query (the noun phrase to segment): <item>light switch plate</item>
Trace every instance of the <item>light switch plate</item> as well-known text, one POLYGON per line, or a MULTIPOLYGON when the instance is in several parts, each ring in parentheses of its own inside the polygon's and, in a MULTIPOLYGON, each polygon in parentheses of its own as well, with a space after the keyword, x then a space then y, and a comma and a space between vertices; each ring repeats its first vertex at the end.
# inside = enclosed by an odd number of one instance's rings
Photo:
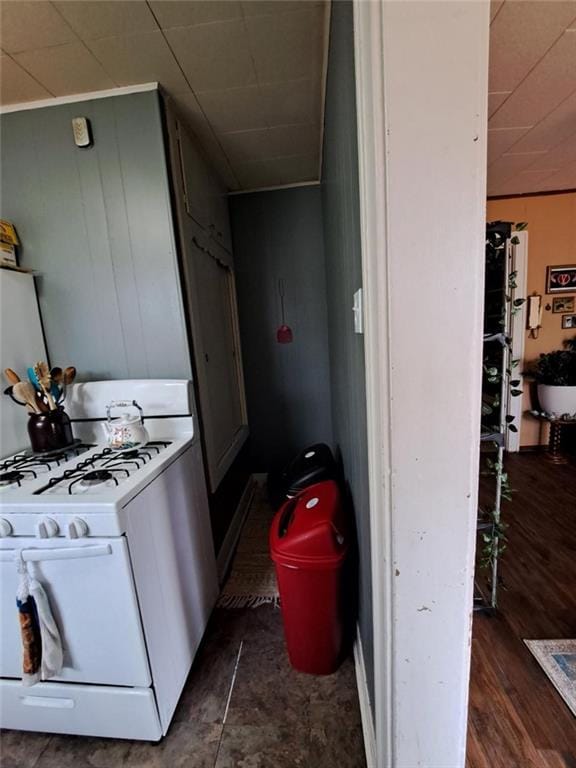
POLYGON ((363 334, 363 291, 361 287, 354 293, 353 302, 354 328, 354 332, 358 334, 363 334))

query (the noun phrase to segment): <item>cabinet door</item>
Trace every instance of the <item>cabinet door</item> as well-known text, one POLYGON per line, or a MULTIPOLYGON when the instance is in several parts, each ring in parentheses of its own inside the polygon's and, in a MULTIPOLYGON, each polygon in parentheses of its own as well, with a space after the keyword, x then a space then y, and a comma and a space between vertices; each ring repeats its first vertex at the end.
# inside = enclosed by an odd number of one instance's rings
POLYGON ((200 386, 205 438, 211 487, 215 490, 245 438, 246 424, 242 395, 243 390, 239 354, 237 346, 236 311, 233 273, 229 266, 215 257, 209 248, 195 246, 193 252, 193 270, 197 291, 195 353, 200 386))
POLYGON ((211 176, 202 157, 194 145, 187 132, 178 124, 178 147, 185 209, 188 215, 204 228, 208 229, 212 216, 210 197, 207 192, 211 181, 211 176))
POLYGON ((229 218, 228 199, 225 191, 217 180, 213 179, 211 194, 211 214, 210 218, 209 229, 211 236, 218 245, 232 253, 232 245, 229 218))

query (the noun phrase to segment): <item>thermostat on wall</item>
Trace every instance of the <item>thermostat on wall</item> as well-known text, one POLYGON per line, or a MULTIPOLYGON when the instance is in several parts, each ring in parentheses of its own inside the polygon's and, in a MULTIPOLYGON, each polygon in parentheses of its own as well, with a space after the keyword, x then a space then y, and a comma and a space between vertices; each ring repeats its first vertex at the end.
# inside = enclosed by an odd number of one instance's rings
POLYGON ((90 124, 88 118, 83 117, 72 118, 72 123, 75 145, 81 148, 86 148, 92 146, 92 138, 90 124))

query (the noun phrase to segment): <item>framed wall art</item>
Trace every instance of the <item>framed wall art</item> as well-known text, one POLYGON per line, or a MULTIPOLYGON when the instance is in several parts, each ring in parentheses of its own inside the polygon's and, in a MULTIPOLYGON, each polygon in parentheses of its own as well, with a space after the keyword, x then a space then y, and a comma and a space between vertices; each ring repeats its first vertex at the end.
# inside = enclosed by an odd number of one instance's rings
POLYGON ((557 293, 564 293, 576 291, 576 265, 559 265, 557 266, 548 266, 546 280, 546 293, 550 294, 557 293))
POLYGON ((552 313, 571 313, 575 312, 575 296, 555 296, 552 301, 552 313))
POLYGON ((576 329, 576 314, 566 314, 562 316, 562 329, 576 329))

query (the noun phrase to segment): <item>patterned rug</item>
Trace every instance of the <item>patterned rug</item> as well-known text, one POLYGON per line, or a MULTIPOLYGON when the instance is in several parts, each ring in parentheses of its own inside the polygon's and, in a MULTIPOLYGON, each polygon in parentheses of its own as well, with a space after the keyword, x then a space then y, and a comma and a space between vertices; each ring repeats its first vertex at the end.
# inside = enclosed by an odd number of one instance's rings
POLYGON ((265 604, 279 605, 279 598, 274 567, 269 554, 268 534, 274 512, 266 500, 264 491, 259 485, 255 491, 245 523, 243 527, 228 579, 219 598, 218 605, 225 608, 256 607, 265 604))
POLYGON ((524 640, 527 646, 541 666, 564 700, 572 712, 576 717, 576 640, 524 640))

